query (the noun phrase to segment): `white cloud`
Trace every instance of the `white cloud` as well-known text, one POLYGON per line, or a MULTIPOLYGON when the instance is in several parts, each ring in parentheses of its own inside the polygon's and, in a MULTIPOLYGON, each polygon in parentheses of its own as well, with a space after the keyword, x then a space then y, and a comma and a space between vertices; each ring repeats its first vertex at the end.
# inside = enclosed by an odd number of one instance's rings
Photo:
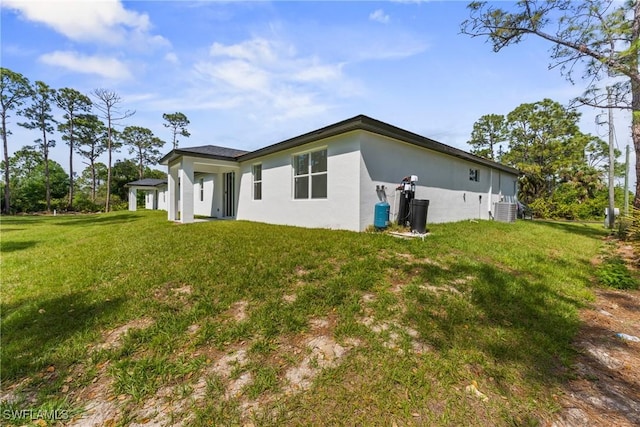
POLYGON ((411 57, 422 53, 430 48, 429 44, 424 41, 411 39, 411 38, 396 37, 394 40, 380 39, 371 39, 368 45, 362 47, 359 51, 355 53, 354 60, 360 61, 381 60, 391 60, 411 57))
POLYGON ((127 43, 144 43, 153 46, 169 44, 163 37, 149 35, 151 25, 148 15, 125 9, 120 0, 53 0, 49 1, 39 0, 3 0, 2 7, 14 10, 27 20, 44 24, 72 40, 82 42, 93 42, 97 41, 115 45, 127 43))
POLYGON ((39 60, 46 64, 62 67, 72 71, 88 74, 94 74, 111 79, 118 80, 127 79, 131 77, 131 73, 126 65, 117 59, 109 57, 99 56, 87 56, 71 51, 56 51, 39 56, 39 60))
POLYGON ((291 77, 295 79, 304 82, 319 81, 317 82, 335 80, 342 77, 342 64, 332 64, 328 65, 324 64, 313 64, 302 69, 291 77))
POLYGON ((330 108, 333 99, 346 95, 351 97, 355 92, 354 87, 342 73, 343 63, 326 63, 317 57, 299 55, 294 45, 280 40, 257 37, 234 44, 227 45, 216 42, 212 44, 209 50, 210 57, 194 64, 194 71, 202 88, 200 98, 208 97, 207 103, 223 99, 234 99, 238 106, 245 107, 249 106, 258 111, 269 111, 270 117, 292 118, 317 114, 330 108))
POLYGON ((135 103, 145 101, 152 101, 156 99, 157 95, 154 93, 128 93, 126 99, 127 103, 135 103))
POLYGON ((210 49, 210 55, 214 57, 230 57, 236 59, 240 59, 255 62, 272 63, 278 59, 276 51, 277 47, 274 43, 262 38, 256 38, 237 44, 228 46, 215 42, 210 49))
POLYGON ((168 52, 164 57, 165 60, 173 64, 179 64, 180 61, 179 60, 177 55, 173 52, 168 52))
POLYGON ((271 85, 272 77, 269 72, 251 63, 239 60, 231 60, 215 64, 209 63, 201 63, 197 65, 198 69, 226 86, 243 91, 251 91, 264 92, 268 91, 271 85))
POLYGON ((372 21, 379 22, 385 24, 387 24, 390 20, 390 16, 387 14, 385 14, 384 10, 380 9, 377 9, 369 15, 369 19, 372 21))

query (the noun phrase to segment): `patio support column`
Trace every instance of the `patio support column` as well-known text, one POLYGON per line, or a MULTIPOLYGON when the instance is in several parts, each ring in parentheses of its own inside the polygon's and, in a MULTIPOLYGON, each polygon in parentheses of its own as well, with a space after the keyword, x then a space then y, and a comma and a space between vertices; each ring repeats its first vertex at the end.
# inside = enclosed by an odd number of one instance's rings
POLYGON ((128 210, 131 211, 136 211, 137 209, 137 190, 134 186, 129 188, 128 199, 128 210))
POLYGON ((213 216, 220 219, 223 215, 222 214, 223 196, 224 190, 223 186, 222 173, 215 173, 213 177, 213 189, 214 187, 213 196, 213 216))
POLYGON ((178 167, 173 167, 169 166, 168 182, 166 206, 168 213, 168 221, 176 221, 177 217, 178 206, 178 202, 177 198, 178 194, 178 167))
POLYGON ((183 157, 181 161, 180 168, 178 172, 180 179, 180 199, 179 203, 180 209, 180 223, 192 223, 194 219, 194 168, 193 161, 183 157))

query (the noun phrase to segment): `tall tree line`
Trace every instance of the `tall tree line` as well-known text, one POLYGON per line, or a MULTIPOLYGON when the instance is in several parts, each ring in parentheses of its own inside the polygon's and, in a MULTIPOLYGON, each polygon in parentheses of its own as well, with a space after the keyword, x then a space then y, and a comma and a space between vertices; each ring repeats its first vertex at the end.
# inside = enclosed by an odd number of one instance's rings
MULTIPOLYGON (((606 201, 605 180, 609 162, 608 157, 609 147, 607 143, 594 135, 583 133, 579 128, 580 114, 574 109, 568 108, 549 98, 538 102, 522 104, 506 115, 488 114, 480 117, 473 127, 469 144, 474 154, 501 162, 519 169, 522 173, 519 184, 519 200, 533 205, 541 216, 590 217, 601 215, 606 201)), ((621 165, 616 165, 619 173, 623 173, 621 165)))
POLYGON ((517 45, 528 37, 537 37, 551 44, 551 67, 560 69, 561 73, 573 83, 576 73, 581 73, 585 83, 585 93, 576 99, 576 103, 601 108, 627 109, 631 111, 631 134, 636 155, 636 184, 634 204, 636 208, 640 207, 640 0, 584 0, 580 1, 564 0, 521 0, 516 3, 490 3, 482 1, 474 1, 468 4, 470 17, 461 24, 462 33, 475 37, 486 37, 496 53, 509 45, 517 45))
MULTIPOLYGON (((5 68, 0 68, 0 106, 1 130, 4 153, 2 162, 3 188, 2 213, 12 213, 12 191, 21 183, 31 182, 30 175, 38 173, 34 164, 43 169, 40 177, 44 183, 43 191, 46 211, 51 211, 52 187, 56 187, 53 195, 60 199, 61 175, 62 166, 50 160, 50 150, 55 146, 54 131, 58 132, 69 148, 68 177, 64 179, 66 203, 64 209, 74 209, 77 180, 74 165, 74 155, 80 155, 86 167, 80 178, 84 186, 89 186, 89 196, 92 203, 96 202, 99 185, 104 185, 104 210, 108 212, 112 208, 111 195, 121 193, 120 186, 112 191, 114 168, 119 167, 119 177, 128 178, 128 164, 133 164, 137 173, 135 178, 139 179, 149 175, 160 176, 148 167, 157 163, 164 142, 149 129, 137 126, 124 126, 124 122, 136 113, 123 108, 123 100, 115 91, 99 88, 92 91, 90 97, 72 88, 52 89, 43 81, 32 82, 21 74, 5 68), (9 145, 12 125, 21 126, 35 132, 34 146, 27 145, 15 151, 14 156, 9 156, 9 145), (113 162, 113 154, 124 146, 128 146, 130 154, 135 154, 135 161, 113 162), (98 158, 107 154, 107 165, 102 164, 98 158), (52 183, 52 167, 56 178, 52 183), (123 126, 123 132, 116 129, 123 126)), ((189 121, 183 113, 177 112, 170 114, 163 114, 164 126, 170 128, 174 149, 178 144, 177 135, 189 137, 187 129, 189 121)), ((32 188, 28 193, 36 197, 38 185, 32 188)), ((37 205, 21 203, 21 207, 37 205)))

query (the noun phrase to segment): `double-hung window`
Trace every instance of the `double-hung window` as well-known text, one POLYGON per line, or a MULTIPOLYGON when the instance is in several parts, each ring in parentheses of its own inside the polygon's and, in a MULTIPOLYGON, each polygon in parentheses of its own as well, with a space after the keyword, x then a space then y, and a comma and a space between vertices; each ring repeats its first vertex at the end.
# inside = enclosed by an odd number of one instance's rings
POLYGON ((294 171, 293 184, 293 191, 294 199, 318 199, 327 198, 327 149, 315 151, 296 155, 293 156, 293 167, 294 171))
POLYGON ((253 191, 253 200, 262 200, 262 164, 256 164, 252 166, 253 191))

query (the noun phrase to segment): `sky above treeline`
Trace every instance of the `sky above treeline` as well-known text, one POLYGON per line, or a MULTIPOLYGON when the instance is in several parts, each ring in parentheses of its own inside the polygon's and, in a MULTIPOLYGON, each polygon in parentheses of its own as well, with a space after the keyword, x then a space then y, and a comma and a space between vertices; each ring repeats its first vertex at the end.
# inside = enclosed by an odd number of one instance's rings
MULTIPOLYGON (((573 86, 555 69, 549 69, 549 44, 533 37, 495 54, 486 40, 460 34, 460 25, 468 16, 465 1, 259 1, 255 2, 233 1, 3 0, 1 4, 1 64, 33 81, 40 80, 55 88, 71 87, 89 95, 94 88, 114 90, 122 98, 121 109, 137 111, 119 125, 145 126, 166 142, 162 153, 170 152, 171 131, 163 126, 162 113, 182 112, 189 118, 191 137, 179 140, 182 147, 212 144, 246 150, 254 150, 357 115, 363 114, 464 150, 474 122, 485 113, 507 114, 520 104, 550 98, 566 105, 584 90, 580 79, 573 86)), ((607 138, 607 127, 595 123, 607 121, 602 111, 582 106, 581 130, 607 138)), ((35 132, 18 128, 16 116, 10 118, 10 154, 39 137, 35 132)), ((616 113, 616 143, 621 152, 630 144, 630 114, 616 113)), ((56 134, 57 145, 51 157, 68 169, 68 148, 56 134)), ((115 159, 130 157, 125 149, 115 159)))

